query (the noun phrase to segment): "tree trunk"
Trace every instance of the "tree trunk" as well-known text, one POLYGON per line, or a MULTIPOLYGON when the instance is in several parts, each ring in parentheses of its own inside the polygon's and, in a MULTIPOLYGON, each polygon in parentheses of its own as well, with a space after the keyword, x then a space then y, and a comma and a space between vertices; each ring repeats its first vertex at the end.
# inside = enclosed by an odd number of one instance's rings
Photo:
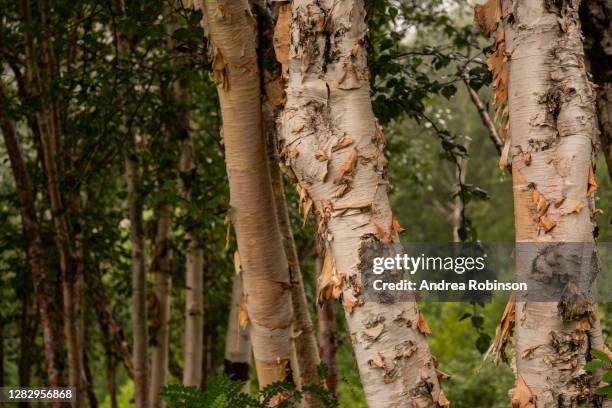
POLYGON ((78 272, 75 260, 74 247, 71 237, 71 229, 66 216, 66 206, 69 201, 62 194, 59 183, 61 164, 58 160, 61 148, 62 128, 57 102, 49 91, 58 77, 56 70, 56 63, 51 34, 53 30, 50 21, 51 6, 47 0, 40 3, 40 21, 45 33, 41 35, 40 50, 34 45, 29 3, 25 0, 21 0, 20 5, 21 17, 25 27, 26 61, 29 82, 35 95, 39 98, 37 105, 37 123, 39 127, 40 140, 48 194, 52 213, 54 238, 59 253, 62 284, 64 328, 68 358, 69 378, 70 385, 75 388, 74 406, 79 407, 83 405, 85 397, 85 381, 82 351, 79 340, 80 336, 76 301, 79 296, 76 286, 78 272), (41 66, 45 73, 39 72, 41 66))
MULTIPOLYGON (((202 244, 198 236, 197 229, 193 224, 199 225, 193 216, 189 218, 194 220, 190 223, 184 237, 187 242, 185 280, 186 284, 185 301, 185 320, 183 384, 189 386, 200 386, 202 379, 203 340, 203 268, 204 256, 202 244)), ((180 174, 179 181, 181 197, 189 204, 192 200, 192 187, 196 179, 196 163, 194 155, 194 148, 190 128, 190 119, 188 107, 189 95, 187 90, 180 81, 176 80, 173 84, 171 100, 177 110, 172 126, 179 138, 180 150, 179 170, 180 174)), ((179 27, 172 3, 165 2, 164 9, 169 50, 174 49, 173 33, 179 27)), ((175 56, 171 62, 175 69, 181 67, 175 56)), ((189 214, 188 205, 186 213, 189 214)))
POLYGON ((105 359, 106 367, 106 373, 107 391, 110 398, 110 404, 111 408, 118 408, 117 397, 117 392, 116 369, 117 365, 115 356, 114 354, 111 340, 110 340, 105 333, 104 342, 105 359))
MULTIPOLYGON (((143 213, 144 203, 141 182, 140 165, 135 136, 129 127, 126 131, 126 145, 125 160, 130 226, 132 286, 132 315, 134 388, 135 404, 136 408, 149 408, 148 389, 149 368, 148 357, 147 295, 146 253, 143 213)), ((131 45, 128 33, 119 31, 116 38, 117 52, 120 58, 129 54, 131 45)), ((114 7, 116 15, 120 18, 125 18, 125 5, 124 0, 114 0, 114 7)))
MULTIPOLYGON (((322 362, 326 364, 327 368, 327 374, 325 380, 328 391, 334 395, 337 395, 337 365, 336 361, 337 339, 337 326, 335 304, 334 300, 327 299, 317 305, 318 337, 319 351, 322 362)), ((322 272, 323 260, 320 256, 317 256, 315 261, 316 263, 317 277, 321 276, 322 272)))
MULTIPOLYGON (((285 195, 283 177, 281 172, 277 147, 276 120, 279 106, 275 106, 273 102, 276 96, 269 91, 274 87, 268 86, 263 86, 266 91, 262 103, 263 127, 264 138, 267 142, 268 154, 276 215, 283 241, 284 249, 288 264, 291 283, 291 295, 293 311, 293 341, 295 352, 295 357, 292 366, 293 379, 298 388, 321 384, 317 368, 320 362, 315 334, 309 311, 298 254, 292 231, 285 195)), ((270 52, 270 60, 274 62, 273 29, 258 33, 260 37, 259 54, 270 52)), ((280 83, 280 65, 277 73, 273 73, 263 68, 262 82, 269 80, 268 84, 276 80, 280 83)), ((306 393, 304 399, 304 408, 321 406, 321 402, 311 393, 306 393)))
POLYGON ((418 322, 423 320, 415 302, 384 303, 363 300, 363 286, 368 260, 363 252, 368 246, 380 243, 393 251, 391 241, 397 242, 398 225, 392 215, 387 195, 386 165, 383 153, 384 138, 372 111, 365 49, 367 29, 364 21, 365 11, 361 0, 336 0, 324 5, 308 0, 293 1, 292 20, 289 44, 287 102, 280 124, 279 136, 283 141, 282 151, 291 177, 296 177, 305 215, 314 207, 318 215, 318 233, 326 248, 326 262, 332 288, 337 294, 342 289, 346 316, 368 406, 372 408, 448 405, 439 387, 433 360, 424 335, 417 328, 418 322))
POLYGON ((254 18, 251 13, 248 2, 244 0, 229 0, 222 5, 214 0, 205 0, 204 5, 210 42, 214 53, 213 74, 217 84, 223 120, 223 136, 229 182, 232 220, 234 224, 242 263, 246 305, 250 322, 250 332, 260 387, 285 378, 287 364, 290 360, 292 315, 289 273, 275 211, 273 194, 266 155, 266 148, 262 133, 260 90, 260 79, 255 46, 254 18))
POLYGON ((0 124, 15 181, 20 204, 20 211, 27 244, 27 254, 32 276, 33 289, 43 331, 43 348, 46 368, 50 386, 59 386, 64 384, 63 372, 62 345, 61 329, 56 318, 57 312, 54 308, 52 290, 47 275, 47 269, 43 259, 42 240, 39 225, 36 217, 35 200, 31 178, 16 134, 14 124, 9 118, 5 109, 6 101, 3 87, 0 82, 0 124))
POLYGON ((251 344, 248 329, 243 323, 241 326, 241 315, 244 317, 245 300, 243 290, 242 275, 237 273, 233 279, 231 301, 225 346, 224 373, 234 380, 249 381, 249 372, 251 360, 251 344))
POLYGON ((19 360, 18 370, 19 382, 19 387, 29 387, 31 379, 32 351, 37 336, 38 328, 38 315, 30 313, 30 296, 25 295, 22 304, 20 343, 19 360))
POLYGON ((149 400, 152 408, 161 408, 165 406, 159 395, 160 390, 166 385, 168 376, 171 298, 171 277, 173 260, 172 237, 172 218, 173 208, 171 204, 164 203, 159 206, 153 257, 152 262, 152 270, 155 282, 155 290, 154 313, 151 313, 153 342, 151 362, 151 372, 149 400))
POLYGON ((89 408, 98 408, 98 402, 97 397, 95 393, 93 381, 93 377, 89 363, 87 350, 84 353, 84 370, 86 375, 87 383, 87 397, 89 404, 89 408))
MULTIPOLYGON (((523 298, 517 299, 514 342, 517 376, 517 384, 513 396, 514 406, 561 407, 588 404, 593 397, 588 376, 582 369, 588 356, 589 344, 598 341, 596 308, 590 293, 590 283, 582 286, 571 274, 585 266, 590 269, 595 248, 593 215, 595 182, 593 177, 596 112, 593 92, 584 67, 584 58, 578 13, 579 1, 571 0, 554 3, 542 0, 528 2, 504 0, 503 5, 505 40, 505 54, 509 60, 509 104, 515 220, 517 245, 516 256, 517 273, 532 284, 544 287, 547 292, 562 294, 560 301, 527 301, 523 298), (555 269, 542 262, 549 256, 555 259, 555 269), (581 253, 559 243, 579 244, 581 253), (569 283, 555 285, 560 276, 565 276, 569 283), (545 280, 538 274, 550 274, 551 279, 545 280), (573 299, 565 296, 574 291, 573 299), (575 299, 582 299, 580 306, 575 299)), ((594 277, 590 270, 578 278, 588 280, 594 277)))
POLYGON ((120 323, 116 319, 113 313, 110 300, 104 288, 100 273, 88 274, 89 282, 89 286, 92 302, 91 302, 97 317, 101 332, 112 353, 120 356, 127 374, 130 379, 134 380, 134 369, 131 352, 126 335, 120 323))
POLYGON ((601 133, 600 140, 610 179, 612 180, 612 16, 612 3, 608 0, 584 0, 581 6, 581 23, 582 31, 589 41, 585 49, 588 64, 594 83, 599 86, 596 92, 596 103, 599 125, 601 133))

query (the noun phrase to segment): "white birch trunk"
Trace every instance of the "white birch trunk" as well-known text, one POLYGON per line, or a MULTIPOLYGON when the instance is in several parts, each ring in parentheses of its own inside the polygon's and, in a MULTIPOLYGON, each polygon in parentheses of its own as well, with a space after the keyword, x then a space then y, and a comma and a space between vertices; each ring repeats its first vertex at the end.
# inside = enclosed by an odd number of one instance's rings
POLYGON ((296 175, 306 211, 313 204, 318 216, 319 234, 324 240, 339 276, 343 278, 343 297, 347 321, 362 382, 369 408, 426 407, 447 403, 440 389, 432 357, 424 336, 417 328, 420 313, 415 302, 384 303, 365 302, 363 298, 363 267, 366 262, 361 251, 369 244, 397 236, 387 195, 386 165, 383 153, 384 137, 374 117, 371 105, 365 45, 367 30, 364 20, 365 12, 363 2, 358 0, 337 0, 322 4, 311 0, 293 1, 293 20, 289 47, 287 103, 281 119, 279 136, 284 144, 283 151, 291 175, 296 175), (379 236, 381 228, 387 237, 379 236))

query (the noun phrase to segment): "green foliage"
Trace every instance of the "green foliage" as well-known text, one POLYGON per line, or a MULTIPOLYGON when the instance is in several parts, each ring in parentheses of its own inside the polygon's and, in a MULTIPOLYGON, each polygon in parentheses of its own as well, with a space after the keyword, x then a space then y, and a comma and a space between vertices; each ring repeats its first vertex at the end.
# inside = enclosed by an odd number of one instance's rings
POLYGON ((301 391, 297 390, 294 384, 286 382, 276 382, 268 385, 253 396, 243 392, 244 382, 231 380, 228 376, 218 376, 210 379, 205 393, 195 387, 187 387, 176 384, 167 386, 162 390, 161 395, 169 408, 267 408, 274 401, 277 408, 297 408, 305 393, 311 393, 320 400, 323 406, 327 408, 333 408, 338 406, 336 399, 322 387, 312 386, 306 387, 301 391))
POLYGON ((602 350, 592 349, 591 354, 592 360, 586 363, 584 367, 585 371, 591 372, 601 370, 605 371, 602 377, 602 382, 608 383, 594 390, 596 395, 605 396, 608 398, 612 398, 612 360, 608 354, 602 350))

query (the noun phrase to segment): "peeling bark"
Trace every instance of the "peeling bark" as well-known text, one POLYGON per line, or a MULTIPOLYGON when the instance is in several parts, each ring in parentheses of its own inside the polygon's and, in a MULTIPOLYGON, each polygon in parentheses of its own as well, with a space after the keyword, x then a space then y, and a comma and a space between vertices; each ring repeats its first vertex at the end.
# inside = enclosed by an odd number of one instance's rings
MULTIPOLYGON (((263 132, 267 145, 276 214, 283 241, 284 249, 288 264, 291 283, 291 295, 293 310, 293 335, 294 355, 291 366, 294 383, 300 388, 307 386, 322 385, 317 368, 320 362, 316 339, 306 296, 303 279, 286 201, 283 178, 280 168, 278 149, 277 130, 275 120, 282 106, 283 99, 280 65, 273 68, 262 67, 262 79, 264 94, 262 103, 263 123, 263 132)), ((258 50, 260 54, 260 60, 275 61, 273 42, 274 24, 264 24, 259 25, 270 28, 259 30, 259 36, 260 40, 258 50)), ((303 408, 310 408, 322 407, 321 402, 311 392, 304 395, 303 408)), ((266 12, 265 5, 259 5, 260 18, 273 19, 266 12)))
POLYGON ((213 73, 217 86, 223 119, 223 136, 230 191, 231 214, 236 233, 242 264, 246 304, 250 325, 250 333, 260 387, 284 379, 291 352, 290 340, 293 315, 291 301, 289 272, 277 221, 261 122, 260 79, 256 51, 255 20, 251 13, 248 2, 244 0, 231 0, 221 3, 214 0, 205 0, 203 6, 207 29, 214 54, 213 73))
POLYGON ((575 407, 581 404, 595 403, 589 376, 582 368, 586 361, 594 327, 598 327, 596 308, 589 286, 594 276, 586 275, 587 283, 579 288, 579 283, 566 278, 580 267, 590 268, 594 249, 594 181, 593 177, 596 112, 592 87, 585 70, 577 0, 551 1, 503 0, 505 48, 509 61, 509 111, 516 234, 516 242, 533 244, 528 247, 517 247, 516 258, 517 274, 550 291, 557 290, 556 282, 560 282, 561 301, 537 302, 518 297, 515 308, 515 332, 513 344, 517 371, 517 385, 513 394, 513 405, 520 407, 575 407), (563 246, 563 242, 584 244, 583 253, 576 253, 563 246))
POLYGON ((297 182, 305 217, 314 207, 318 220, 318 233, 327 248, 326 258, 343 284, 342 294, 347 321, 362 382, 369 407, 425 407, 446 404, 444 396, 439 387, 432 358, 424 336, 417 328, 420 313, 415 302, 382 303, 364 302, 363 295, 362 250, 372 242, 398 240, 387 195, 386 162, 383 154, 384 136, 372 112, 365 47, 367 30, 364 20, 365 12, 363 2, 356 0, 340 0, 324 3, 308 0, 293 1, 288 63, 287 105, 279 121, 279 135, 282 145, 281 152, 290 177, 297 182), (376 336, 369 336, 369 329, 381 325, 383 330, 376 336))

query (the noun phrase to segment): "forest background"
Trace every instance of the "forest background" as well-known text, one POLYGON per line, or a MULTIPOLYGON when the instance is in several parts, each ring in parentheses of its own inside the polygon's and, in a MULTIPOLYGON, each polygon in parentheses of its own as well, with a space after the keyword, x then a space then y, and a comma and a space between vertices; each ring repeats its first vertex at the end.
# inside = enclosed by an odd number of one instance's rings
MULTIPOLYGON (((32 128, 39 102, 26 77, 29 29, 47 53, 53 48, 57 70, 48 80, 44 93, 52 93, 60 107, 62 130, 59 188, 62 195, 81 197, 66 213, 82 247, 85 372, 89 406, 126 407, 133 403, 134 386, 123 360, 131 342, 132 261, 125 156, 136 155, 141 169, 141 192, 145 245, 155 261, 161 207, 170 204, 174 209, 171 274, 168 383, 181 383, 183 359, 185 312, 185 255, 188 244, 187 232, 197 235, 204 248, 203 273, 204 318, 202 387, 209 378, 222 374, 235 265, 235 240, 228 221, 229 197, 222 141, 220 109, 216 89, 210 77, 211 61, 199 22, 203 14, 176 3, 178 26, 168 32, 163 1, 127 1, 123 16, 112 2, 64 1, 30 3, 33 17, 29 27, 23 23, 23 3, 1 0, 0 5, 0 67, 2 115, 14 122, 32 182, 44 253, 50 279, 50 299, 61 299, 61 255, 54 238, 53 205, 46 188, 40 136, 32 128), (197 169, 190 176, 192 198, 187 201, 182 193, 177 161, 181 148, 178 141, 168 136, 167 127, 183 106, 170 103, 174 81, 183 83, 189 94, 190 130, 197 169), (126 32, 133 45, 124 54, 118 53, 117 32, 126 32), (133 142, 126 142, 126 128, 138 135, 133 142)), ((514 226, 511 174, 499 168, 499 154, 468 90, 473 89, 493 117, 491 78, 485 63, 492 40, 481 35, 473 23, 473 3, 461 1, 375 0, 366 3, 370 36, 368 45, 373 107, 387 135, 391 208, 405 230, 404 242, 446 242, 457 241, 514 242, 514 226)), ((6 148, 0 144, 0 386, 46 384, 47 378, 43 348, 43 322, 37 308, 16 186, 6 148)), ((515 380, 510 368, 482 360, 504 309, 504 304, 438 303, 421 305, 433 334, 427 337, 433 354, 440 360, 439 369, 451 376, 444 383, 445 394, 455 407, 508 407, 507 391, 515 380)), ((303 220, 294 186, 286 181, 285 190, 312 319, 317 322, 314 221, 303 220)), ((340 304, 336 304, 338 396, 341 407, 354 408, 366 406, 340 304)), ((612 240, 612 187, 604 158, 600 157, 596 168, 599 234, 602 243, 612 240)), ((149 330, 155 334, 154 270, 148 268, 149 330)), ((260 34, 272 29, 264 13, 254 5, 260 34)), ((610 333, 609 304, 600 305, 605 339, 610 333)), ((587 48, 595 40, 586 38, 587 48)))

